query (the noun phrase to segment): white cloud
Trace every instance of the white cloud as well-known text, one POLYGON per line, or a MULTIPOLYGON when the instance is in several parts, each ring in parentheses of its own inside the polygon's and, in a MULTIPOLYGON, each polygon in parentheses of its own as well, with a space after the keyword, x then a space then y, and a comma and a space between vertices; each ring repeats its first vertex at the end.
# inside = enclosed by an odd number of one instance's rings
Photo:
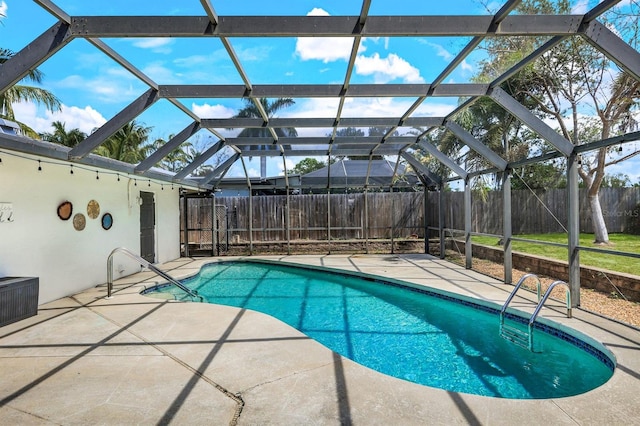
POLYGON ((6 17, 7 15, 8 6, 5 1, 1 1, 0 4, 0 18, 2 17, 6 17))
MULTIPOLYGON (((279 169, 278 175, 284 175, 284 165, 282 161, 278 161, 277 163, 278 171, 279 169)), ((295 165, 293 161, 291 159, 287 158, 285 160, 287 170, 291 170, 294 166, 295 165)))
POLYGON ((133 84, 136 80, 129 72, 121 68, 113 68, 102 71, 100 75, 90 79, 80 75, 70 75, 59 81, 53 84, 55 87, 78 90, 88 93, 97 95, 99 101, 107 103, 112 103, 129 102, 140 95, 140 89, 134 89, 133 84))
MULTIPOLYGON (((296 41, 295 53, 303 60, 320 60, 326 63, 341 60, 348 60, 350 56, 354 40, 350 37, 299 37, 296 41)), ((320 8, 313 8, 306 16, 329 16, 329 13, 320 8)))
POLYGON ((235 49, 237 56, 243 61, 261 61, 269 59, 269 53, 273 50, 273 46, 260 45, 262 46, 258 46, 246 48, 239 47, 235 49))
POLYGON ((408 62, 394 53, 390 53, 386 58, 381 58, 378 53, 374 53, 374 55, 369 57, 362 55, 358 56, 355 63, 356 73, 360 75, 373 75, 376 83, 385 83, 397 79, 401 79, 406 83, 424 83, 424 79, 420 76, 420 72, 408 62))
POLYGON ((159 53, 171 53, 172 49, 169 47, 174 41, 170 38, 162 38, 156 37, 154 38, 145 38, 136 40, 133 42, 133 46, 144 49, 148 49, 154 52, 159 53))
POLYGON ((192 103, 191 110, 197 115, 202 118, 228 118, 234 116, 236 112, 234 109, 219 104, 215 105, 210 105, 206 103, 202 105, 192 103))
POLYGON ((572 7, 571 12, 573 14, 584 14, 589 10, 588 5, 588 0, 580 0, 572 7))
POLYGON ((31 127, 36 131, 40 133, 53 131, 51 123, 55 121, 59 121, 65 123, 65 129, 69 130, 77 128, 88 134, 97 128, 103 125, 107 121, 100 113, 90 106, 86 106, 82 108, 74 106, 69 106, 62 104, 60 111, 50 112, 52 111, 39 111, 38 106, 31 102, 22 102, 14 105, 14 111, 17 117, 23 122, 31 127))
POLYGON ((462 70, 465 71, 471 72, 473 71, 473 67, 465 60, 462 61, 460 65, 462 70))
POLYGON ((452 54, 441 45, 436 43, 431 42, 423 39, 419 39, 420 44, 424 44, 433 48, 436 50, 436 55, 443 58, 445 61, 449 61, 454 58, 454 55, 452 54))

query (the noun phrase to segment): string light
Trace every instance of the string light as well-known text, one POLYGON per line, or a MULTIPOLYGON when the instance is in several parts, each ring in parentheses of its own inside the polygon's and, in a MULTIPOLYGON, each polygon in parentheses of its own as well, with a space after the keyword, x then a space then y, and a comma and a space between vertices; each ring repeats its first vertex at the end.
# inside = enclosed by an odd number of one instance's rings
MULTIPOLYGON (((34 161, 38 163, 37 168, 38 173, 43 171, 43 164, 49 164, 58 166, 69 167, 69 174, 75 175, 75 170, 78 169, 90 172, 96 172, 96 180, 100 180, 100 173, 117 176, 117 180, 119 183, 121 177, 119 172, 103 170, 98 170, 80 165, 76 164, 63 163, 54 161, 50 161, 46 159, 37 159, 27 156, 12 152, 7 152, 3 150, 0 150, 0 154, 11 156, 23 159, 23 160, 34 161)), ((164 184, 159 182, 157 183, 161 185, 162 190, 164 190, 164 184)), ((148 179, 148 186, 151 187, 151 179, 148 179)), ((134 178, 134 185, 137 186, 137 180, 134 178)), ((171 189, 174 190, 174 184, 171 182, 171 189)), ((2 165, 2 157, 0 157, 0 165, 2 165)), ((180 190, 182 190, 182 186, 180 186, 180 190)))

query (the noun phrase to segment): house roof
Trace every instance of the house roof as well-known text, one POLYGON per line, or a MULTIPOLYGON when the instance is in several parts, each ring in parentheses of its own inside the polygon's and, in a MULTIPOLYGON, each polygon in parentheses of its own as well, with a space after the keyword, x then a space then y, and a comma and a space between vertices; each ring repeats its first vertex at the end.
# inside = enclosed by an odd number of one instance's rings
POLYGON ((374 187, 388 187, 394 184, 398 186, 414 185, 419 183, 418 177, 413 173, 406 173, 406 168, 404 164, 398 164, 396 169, 396 163, 385 159, 377 160, 350 160, 342 159, 330 165, 301 176, 301 182, 303 187, 308 187, 327 186, 327 181, 331 187, 339 187, 343 188, 371 186, 374 187))

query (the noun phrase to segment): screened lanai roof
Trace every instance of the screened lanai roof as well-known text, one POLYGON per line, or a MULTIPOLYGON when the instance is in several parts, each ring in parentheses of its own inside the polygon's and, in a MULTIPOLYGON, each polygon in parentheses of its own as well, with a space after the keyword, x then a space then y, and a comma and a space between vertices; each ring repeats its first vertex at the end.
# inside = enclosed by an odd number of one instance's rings
MULTIPOLYGON (((0 93, 8 90, 37 66, 47 76, 42 85, 58 96, 69 111, 74 107, 89 113, 74 116, 94 125, 88 138, 70 150, 18 136, 0 134, 0 148, 109 168, 134 175, 179 183, 192 183, 191 174, 204 164, 213 167, 196 185, 209 190, 235 172, 251 174, 253 160, 263 157, 283 173, 300 159, 356 156, 383 157, 408 162, 426 184, 436 184, 451 178, 469 178, 470 170, 457 158, 450 158, 424 137, 440 128, 454 134, 463 145, 483 156, 488 170, 499 171, 544 158, 573 155, 595 146, 575 146, 499 87, 502 83, 567 37, 582 37, 630 76, 640 80, 640 54, 624 40, 624 36, 600 22, 602 17, 629 3, 618 0, 591 1, 571 0, 571 13, 559 15, 518 15, 519 0, 493 2, 489 11, 479 1, 434 2, 412 1, 344 1, 337 5, 307 2, 226 2, 213 0, 88 2, 80 0, 12 2, 3 21, 5 29, 14 32, 8 47, 16 53, 0 66, 0 93), (483 96, 493 100, 547 142, 551 149, 513 164, 477 140, 456 121, 458 114, 483 96), (124 164, 92 154, 105 140, 134 119, 161 130, 164 142, 137 164, 124 164), (485 58, 485 42, 496 37, 536 37, 535 50, 521 53, 521 59, 503 69, 496 63, 496 78, 485 83, 474 82, 472 70, 485 58), (169 176, 153 168, 175 149, 197 139, 201 150, 191 163, 169 176), (436 159, 449 171, 441 176, 418 160, 419 151, 436 159), (296 103, 273 114, 265 108, 280 98, 290 98, 296 103), (233 118, 246 105, 253 106, 254 116, 233 118), (25 14, 15 24, 12 4, 25 14)), ((604 146, 639 138, 635 132, 597 143, 604 146)))

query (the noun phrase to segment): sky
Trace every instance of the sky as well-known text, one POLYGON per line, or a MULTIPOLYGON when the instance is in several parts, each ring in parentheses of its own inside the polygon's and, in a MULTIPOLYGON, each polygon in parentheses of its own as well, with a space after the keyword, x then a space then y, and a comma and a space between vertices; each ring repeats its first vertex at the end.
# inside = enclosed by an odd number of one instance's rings
MULTIPOLYGON (((88 133, 103 124, 149 88, 144 83, 85 40, 74 40, 38 68, 46 75, 42 86, 54 93, 62 102, 62 109, 53 113, 28 102, 13 106, 18 118, 39 132, 49 132, 53 121, 63 121, 68 129, 77 128, 88 133)), ((252 84, 343 84, 353 39, 349 38, 234 38, 228 39, 252 84)), ((102 40, 158 84, 242 84, 242 80, 218 38, 172 39, 150 38, 114 38, 102 40)), ((448 63, 471 39, 466 37, 452 38, 405 37, 401 38, 366 38, 362 41, 350 83, 429 83, 442 72, 448 63)), ((284 0, 275 2, 211 0, 218 16, 235 15, 359 15, 362 1, 344 0, 284 0)), ((79 0, 59 0, 54 3, 71 16, 96 15, 204 15, 200 0, 113 0, 106 2, 79 0)), ((17 52, 58 21, 33 0, 0 0, 0 46, 17 52)), ((433 15, 452 14, 457 15, 486 14, 486 7, 495 12, 502 2, 463 0, 437 2, 420 0, 372 0, 369 15, 399 15, 417 13, 433 15)), ((163 98, 138 117, 137 121, 152 128, 152 138, 168 139, 191 123, 192 119, 163 98)), ((342 117, 373 116, 401 116, 413 103, 416 98, 350 98, 345 105, 342 117)), ((223 99, 180 99, 185 106, 203 118, 232 117, 244 104, 239 100, 223 99)), ((338 99, 317 98, 313 99, 296 99, 295 105, 279 113, 279 117, 336 117, 338 99)), ((446 83, 469 83, 484 56, 478 48, 447 77, 446 83)), ((445 116, 458 106, 459 98, 428 98, 413 116, 445 116)), ((189 140, 204 147, 216 140, 208 131, 202 130, 189 140)), ((572 0, 573 13, 583 13, 596 4, 597 0, 572 0)), ((325 136, 330 129, 297 129, 300 136, 325 136)), ((282 160, 269 159, 268 175, 282 174, 282 160)), ((259 169, 258 161, 248 161, 249 174, 256 175, 259 169)), ((228 175, 243 175, 242 167, 236 163, 228 175)), ((234 131, 219 129, 224 136, 234 136, 234 131)), ((291 167, 298 159, 292 158, 286 166, 291 167)))

